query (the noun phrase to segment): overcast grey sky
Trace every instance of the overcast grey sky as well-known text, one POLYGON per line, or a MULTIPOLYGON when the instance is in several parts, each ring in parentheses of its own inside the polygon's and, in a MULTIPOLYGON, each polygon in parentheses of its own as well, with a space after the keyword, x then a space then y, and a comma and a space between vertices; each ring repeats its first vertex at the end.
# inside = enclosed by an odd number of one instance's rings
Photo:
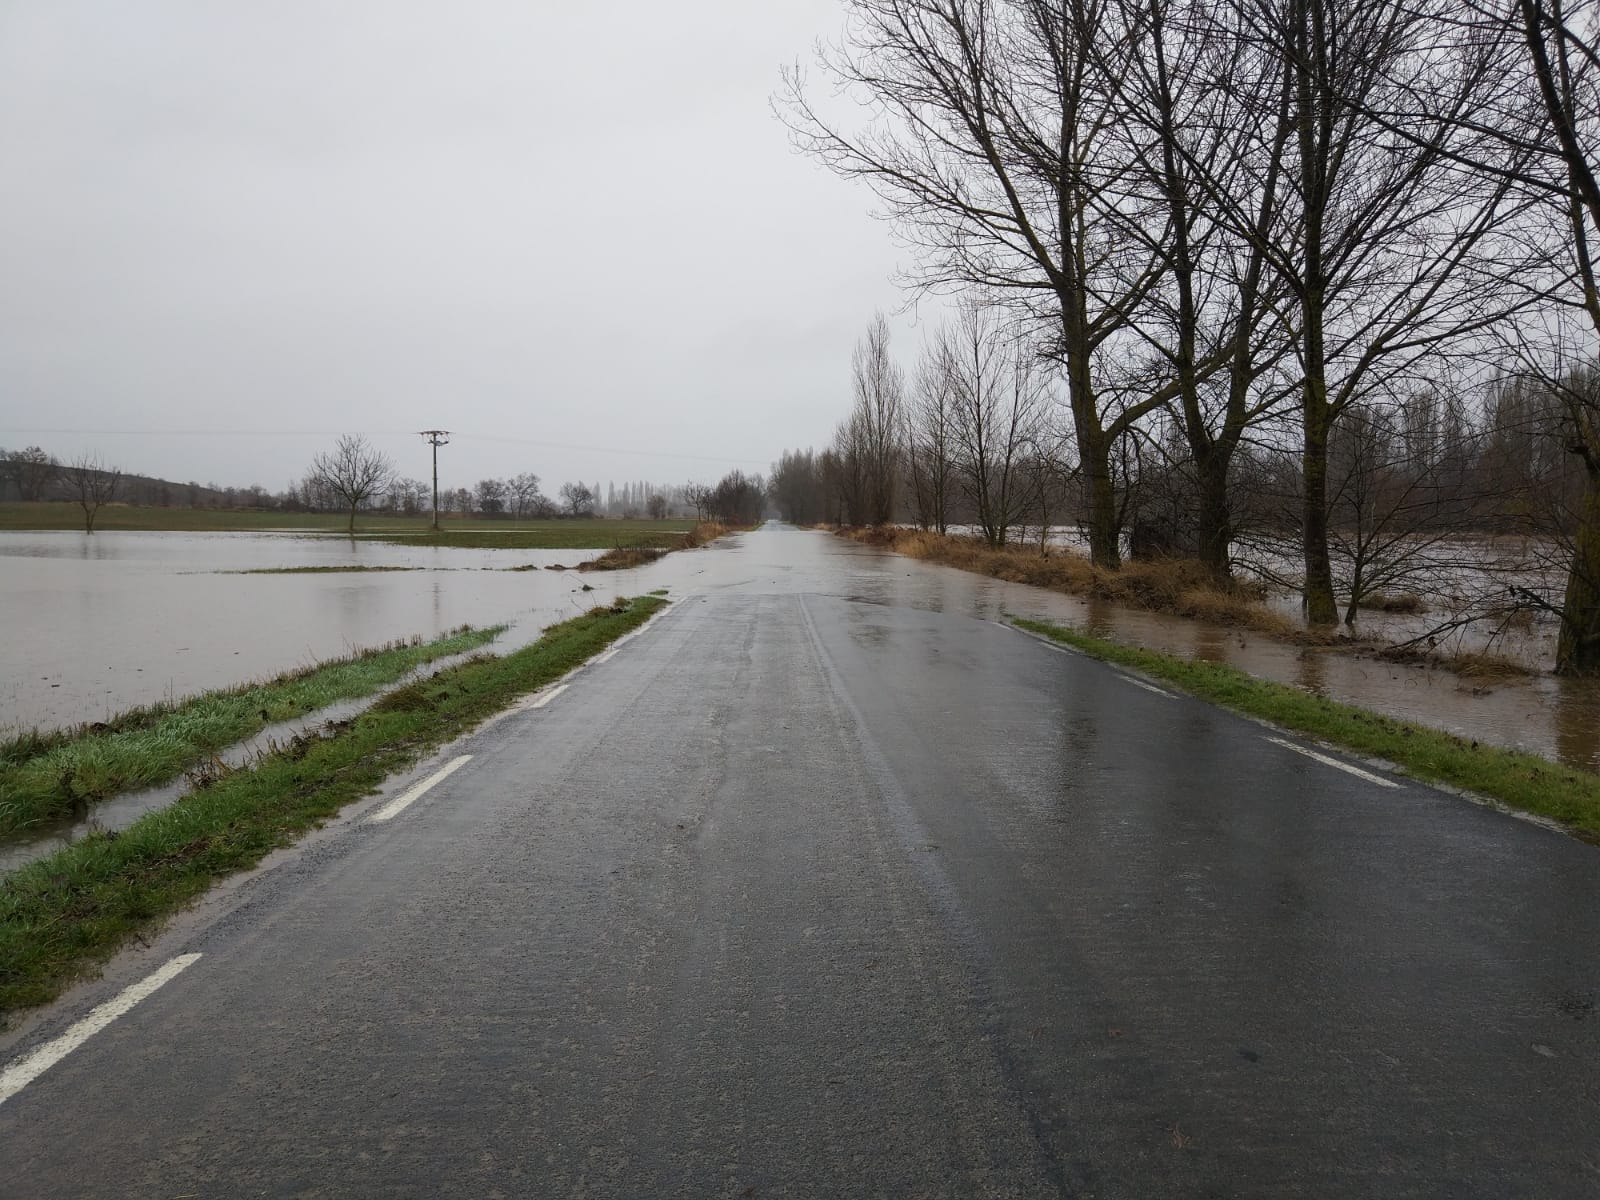
POLYGON ((303 2, 0 0, 0 446, 37 443, 65 458, 87 449, 138 473, 280 489, 341 432, 366 433, 415 477, 427 474, 427 446, 410 431, 439 425, 458 432, 441 457, 441 481, 457 485, 532 470, 552 493, 563 479, 713 479, 732 466, 763 470, 782 447, 823 442, 848 405, 848 353, 873 313, 904 301, 888 278, 903 257, 865 192, 794 153, 768 105, 781 67, 842 26, 839 0, 630 0, 601 4, 524 0, 318 0, 303 2))

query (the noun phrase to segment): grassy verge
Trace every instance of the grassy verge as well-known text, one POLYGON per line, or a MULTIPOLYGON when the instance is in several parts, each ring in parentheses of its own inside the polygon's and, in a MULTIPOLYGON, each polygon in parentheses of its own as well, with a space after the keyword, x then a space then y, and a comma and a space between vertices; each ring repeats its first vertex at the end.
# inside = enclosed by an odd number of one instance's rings
POLYGON ((0 837, 48 820, 86 811, 89 805, 124 791, 166 783, 225 748, 279 722, 289 720, 334 703, 370 695, 425 663, 483 646, 503 631, 503 625, 483 630, 462 629, 436 641, 394 644, 331 660, 260 683, 208 693, 171 705, 157 705, 128 711, 105 722, 52 733, 29 733, 0 744, 0 837))
MULTIPOLYGON (((691 530, 696 522, 686 519, 653 521, 598 518, 543 520, 528 518, 485 519, 458 515, 441 516, 442 531, 433 534, 430 516, 362 512, 356 518, 357 537, 399 540, 406 544, 433 544, 488 548, 605 548, 649 535, 665 538, 691 530), (526 536, 524 543, 507 540, 513 535, 526 536)), ((96 518, 96 531, 238 532, 275 530, 344 533, 348 525, 347 513, 316 513, 239 509, 210 509, 112 504, 101 509, 96 518)), ((83 513, 77 503, 53 502, 0 502, 0 530, 83 530, 83 513)))
POLYGON ((436 546, 477 549, 597 549, 642 548, 677 549, 695 526, 695 522, 674 520, 644 521, 594 519, 539 522, 492 522, 465 528, 446 528, 436 532, 425 530, 415 534, 366 535, 369 539, 387 541, 409 546, 436 546))
POLYGON ((85 970, 114 952, 124 941, 180 909, 222 877, 247 868, 378 787, 387 776, 499 711, 518 697, 556 679, 664 607, 663 599, 623 600, 547 630, 537 643, 502 657, 480 657, 391 694, 336 733, 305 737, 248 769, 227 775, 117 834, 91 835, 0 880, 0 1012, 47 1002, 85 970))
POLYGON ((1097 566, 1084 556, 1054 546, 1044 555, 1035 544, 991 548, 981 539, 887 526, 838 530, 839 535, 917 558, 1008 581, 1032 585, 1143 609, 1255 630, 1291 642, 1320 645, 1334 641, 1333 634, 1311 631, 1265 605, 1262 591, 1243 583, 1219 584, 1197 560, 1128 561, 1116 572, 1097 566))
MULTIPOLYGON (((345 532, 349 514, 239 509, 213 509, 115 504, 104 506, 96 516, 95 530, 206 532, 290 530, 345 532)), ((84 514, 75 502, 11 502, 0 504, 0 530, 83 530, 84 514)), ((420 532, 429 527, 429 517, 362 513, 357 520, 358 529, 413 529, 420 532)))
POLYGON ((1415 778, 1464 788, 1515 809, 1555 819, 1590 841, 1600 840, 1600 775, 1565 767, 1534 755, 1487 746, 1440 731, 1306 693, 1296 688, 1257 678, 1229 666, 1183 659, 1098 638, 1046 622, 1011 617, 1013 624, 1111 662, 1135 668, 1209 701, 1358 753, 1388 760, 1415 778))

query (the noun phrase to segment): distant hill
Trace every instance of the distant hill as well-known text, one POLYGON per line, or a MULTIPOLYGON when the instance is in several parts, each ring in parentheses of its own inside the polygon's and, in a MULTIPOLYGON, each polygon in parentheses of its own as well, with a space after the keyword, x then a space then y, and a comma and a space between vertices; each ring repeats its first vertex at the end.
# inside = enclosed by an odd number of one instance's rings
MULTIPOLYGON (((271 506, 274 498, 263 488, 226 488, 194 482, 181 482, 123 472, 115 499, 123 503, 164 507, 226 508, 271 506)), ((24 452, 0 448, 0 502, 28 500, 69 500, 75 498, 57 473, 46 468, 50 464, 27 459, 24 452)))

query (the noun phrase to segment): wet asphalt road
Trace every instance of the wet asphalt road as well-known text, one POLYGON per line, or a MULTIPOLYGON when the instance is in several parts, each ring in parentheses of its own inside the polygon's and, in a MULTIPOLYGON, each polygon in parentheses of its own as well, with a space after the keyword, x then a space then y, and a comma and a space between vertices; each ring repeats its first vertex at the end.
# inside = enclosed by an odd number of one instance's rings
POLYGON ((0 1049, 10 1060, 177 954, 201 954, 188 969, 0 1107, 0 1197, 573 1196, 1595 1197, 1600 1191, 1600 850, 1410 782, 1388 789, 1268 741, 1271 731, 967 614, 912 607, 925 567, 893 559, 894 588, 864 586, 883 561, 820 534, 767 530, 714 550, 715 578, 542 708, 513 713, 441 755, 473 759, 386 825, 363 824, 377 799, 130 956, 0 1049))

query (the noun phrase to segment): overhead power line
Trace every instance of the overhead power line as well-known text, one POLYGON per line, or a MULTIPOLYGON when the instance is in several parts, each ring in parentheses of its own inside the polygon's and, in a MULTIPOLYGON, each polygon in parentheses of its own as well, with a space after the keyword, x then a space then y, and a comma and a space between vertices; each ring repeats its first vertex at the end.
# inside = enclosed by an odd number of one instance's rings
MULTIPOLYGON (((739 457, 623 447, 560 443, 496 433, 479 433, 472 431, 450 431, 453 438, 532 446, 552 450, 692 461, 737 466, 763 466, 772 460, 770 455, 739 457)), ((20 436, 50 435, 88 437, 100 436, 195 437, 299 437, 332 438, 349 433, 350 429, 326 430, 308 430, 140 429, 82 429, 29 427, 0 429, 0 434, 20 436)), ((414 437, 417 430, 360 430, 367 437, 414 437)))

